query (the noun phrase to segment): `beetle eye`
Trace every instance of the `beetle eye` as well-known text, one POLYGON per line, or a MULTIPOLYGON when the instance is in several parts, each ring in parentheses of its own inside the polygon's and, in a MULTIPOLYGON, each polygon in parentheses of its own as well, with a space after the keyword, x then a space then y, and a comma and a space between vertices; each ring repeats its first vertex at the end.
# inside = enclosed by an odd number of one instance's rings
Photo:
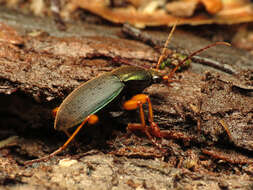
POLYGON ((162 79, 160 76, 153 76, 152 81, 153 79, 153 83, 161 83, 162 79))

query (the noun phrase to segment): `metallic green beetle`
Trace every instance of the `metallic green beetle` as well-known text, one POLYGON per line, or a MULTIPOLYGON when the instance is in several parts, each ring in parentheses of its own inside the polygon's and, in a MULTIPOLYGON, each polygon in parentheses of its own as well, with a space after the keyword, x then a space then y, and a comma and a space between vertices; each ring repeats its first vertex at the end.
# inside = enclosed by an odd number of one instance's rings
POLYGON ((54 127, 57 130, 65 130, 72 127, 76 126, 81 123, 87 117, 92 114, 94 114, 109 104, 116 98, 120 95, 126 94, 131 95, 137 94, 141 92, 146 88, 152 84, 156 83, 160 83, 162 80, 162 75, 154 70, 147 70, 139 67, 133 66, 123 66, 116 69, 111 72, 103 74, 83 84, 77 88, 70 94, 67 96, 60 106, 57 112, 55 120, 54 127))
MULTIPOLYGON (((45 160, 50 158, 62 151, 72 140, 86 122, 92 123, 89 119, 96 113, 111 103, 117 98, 119 98, 125 95, 134 95, 139 93, 152 84, 160 82, 164 79, 169 82, 177 69, 189 59, 193 56, 206 49, 219 44, 228 45, 226 42, 217 42, 207 46, 191 54, 181 62, 167 75, 162 74, 158 69, 147 69, 135 66, 123 66, 108 73, 103 74, 89 81, 82 84, 66 97, 60 106, 56 114, 54 129, 63 131, 70 137, 65 144, 54 152, 47 156, 37 159, 25 162, 25 164, 29 164, 45 160), (72 135, 68 135, 67 129, 79 125, 78 127, 72 135)), ((135 130, 136 129, 142 130, 147 135, 150 140, 152 140, 152 135, 156 137, 163 137, 162 133, 157 125, 154 123, 151 102, 148 96, 138 96, 138 95, 126 103, 125 109, 133 109, 140 108, 140 114, 141 124, 129 124, 128 126, 135 130), (146 125, 142 106, 145 102, 149 104, 149 126, 146 125)), ((152 141, 155 145, 154 141, 152 141)))

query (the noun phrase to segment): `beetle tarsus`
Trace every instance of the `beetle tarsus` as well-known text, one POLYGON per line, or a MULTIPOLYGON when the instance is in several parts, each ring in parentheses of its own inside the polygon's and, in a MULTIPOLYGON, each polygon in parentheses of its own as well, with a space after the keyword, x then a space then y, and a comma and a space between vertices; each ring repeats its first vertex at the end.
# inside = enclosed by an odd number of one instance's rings
POLYGON ((158 126, 155 122, 151 122, 150 127, 151 132, 155 137, 162 138, 161 132, 159 127, 158 126))
POLYGON ((138 131, 142 131, 148 138, 152 143, 155 146, 160 150, 165 153, 167 151, 161 147, 160 143, 156 142, 154 138, 153 137, 153 136, 158 137, 158 136, 160 137, 161 135, 156 136, 151 132, 153 131, 149 129, 151 129, 150 126, 145 125, 144 128, 142 124, 138 123, 129 123, 127 127, 127 131, 131 131, 132 132, 138 130, 138 131))
POLYGON ((28 161, 24 162, 25 165, 30 165, 34 163, 43 162, 47 161, 48 160, 56 155, 66 148, 67 147, 62 147, 64 146, 61 147, 52 153, 48 155, 41 158, 28 161))

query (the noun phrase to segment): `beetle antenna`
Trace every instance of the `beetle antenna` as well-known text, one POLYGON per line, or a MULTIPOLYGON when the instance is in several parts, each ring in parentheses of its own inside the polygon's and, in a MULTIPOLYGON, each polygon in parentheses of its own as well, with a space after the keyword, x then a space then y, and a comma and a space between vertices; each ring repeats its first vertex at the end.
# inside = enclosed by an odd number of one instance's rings
POLYGON ((183 65, 187 60, 192 58, 194 56, 204 51, 205 50, 218 45, 222 45, 231 46, 231 44, 226 42, 217 42, 210 44, 205 47, 202 48, 194 52, 189 55, 178 64, 168 75, 164 76, 164 80, 169 80, 171 77, 172 79, 172 77, 179 67, 183 65))
POLYGON ((175 23, 172 28, 166 41, 164 45, 164 47, 158 61, 156 68, 156 70, 159 70, 160 65, 163 60, 165 56, 165 52, 169 43, 170 40, 173 34, 176 27, 177 23, 175 23))

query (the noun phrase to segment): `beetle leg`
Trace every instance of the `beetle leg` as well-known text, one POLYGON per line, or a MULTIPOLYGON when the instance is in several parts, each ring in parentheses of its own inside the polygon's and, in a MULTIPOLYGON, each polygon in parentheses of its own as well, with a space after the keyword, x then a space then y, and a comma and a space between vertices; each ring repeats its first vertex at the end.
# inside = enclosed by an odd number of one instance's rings
POLYGON ((43 161, 47 160, 56 155, 65 149, 68 145, 74 138, 78 133, 84 125, 85 124, 88 122, 90 124, 94 124, 98 121, 98 117, 95 115, 91 115, 87 117, 78 127, 74 132, 68 139, 63 146, 62 146, 52 153, 48 155, 41 158, 28 161, 27 161, 23 164, 28 165, 34 163, 43 161))
MULTIPOLYGON (((133 96, 130 100, 126 101, 123 105, 124 109, 129 110, 134 110, 138 108, 139 108, 140 114, 140 116, 141 124, 137 125, 134 125, 132 128, 133 130, 139 130, 146 131, 143 129, 147 128, 146 126, 144 113, 143 108, 142 104, 143 105, 147 101, 146 99, 146 95, 142 94, 140 94, 133 96)), ((131 128, 130 126, 129 129, 131 129, 131 128)))
MULTIPOLYGON (((133 131, 136 130, 140 130, 145 133, 147 133, 144 131, 148 131, 145 121, 145 117, 143 109, 143 103, 141 101, 137 101, 132 99, 130 100, 126 102, 125 101, 124 108, 129 110, 133 109, 137 109, 139 106, 140 118, 141 122, 140 124, 138 123, 129 123, 127 127, 127 130, 133 131), (134 108, 129 109, 132 105, 134 108)), ((146 135, 149 136, 151 135, 146 135)))
MULTIPOLYGON (((148 118, 150 125, 150 126, 149 130, 152 135, 156 137, 160 138, 162 137, 160 132, 160 128, 158 126, 154 121, 153 117, 153 113, 152 104, 150 99, 148 95, 143 94, 139 94, 135 96, 130 100, 140 101, 142 104, 147 103, 148 103, 148 118)), ((144 116, 144 113, 142 110, 143 114, 144 116)), ((141 115, 142 115, 141 111, 140 114, 141 115)))
POLYGON ((142 124, 138 123, 129 123, 127 127, 127 130, 132 131, 137 130, 141 130, 148 138, 152 143, 154 145, 160 149, 160 150, 165 151, 163 148, 161 148, 160 144, 157 143, 152 136, 149 131, 147 126, 143 127, 142 124))
MULTIPOLYGON (((160 130, 158 126, 154 121, 153 117, 153 113, 152 104, 150 99, 149 96, 148 96, 144 94, 138 94, 134 96, 129 100, 124 103, 123 107, 127 110, 133 110, 138 108, 139 106, 140 111, 140 115, 141 125, 143 129, 143 131, 150 131, 151 134, 156 137, 161 138, 160 130), (149 112, 148 119, 150 124, 150 128, 147 127, 145 123, 144 113, 142 105, 145 103, 148 103, 148 114, 149 112)), ((148 134, 147 136, 149 136, 148 134)))
MULTIPOLYGON (((57 113, 59 109, 59 107, 57 107, 53 109, 51 113, 54 118, 55 118, 57 113)), ((71 136, 71 135, 67 130, 63 130, 63 131, 68 137, 69 139, 71 136)), ((78 147, 79 146, 77 142, 74 140, 73 141, 76 147, 77 146, 78 147)))
POLYGON ((145 122, 145 118, 143 108, 143 103, 139 102, 137 102, 138 106, 139 106, 140 116, 141 123, 129 123, 127 127, 127 130, 133 131, 136 130, 141 130, 144 134, 145 132, 145 134, 152 143, 160 149, 161 149, 160 145, 153 139, 149 131, 149 129, 145 122))
POLYGON ((128 124, 128 125, 127 129, 131 131, 136 130, 140 130, 144 133, 145 133, 152 143, 160 149, 164 151, 161 147, 152 137, 152 135, 160 138, 162 137, 158 125, 154 122, 153 117, 153 113, 152 104, 150 99, 149 96, 148 96, 144 94, 138 94, 131 99, 125 102, 123 106, 126 110, 131 110, 139 108, 141 124, 133 123, 128 124), (150 125, 150 127, 147 126, 145 122, 145 115, 143 109, 143 105, 144 103, 148 103, 149 114, 148 118, 150 125))
POLYGON ((59 109, 59 107, 57 107, 53 109, 51 113, 54 118, 55 118, 56 115, 59 109))
MULTIPOLYGON (((66 135, 69 139, 71 136, 71 135, 67 130, 63 130, 63 131, 66 135)), ((76 147, 80 147, 78 143, 77 144, 77 140, 76 142, 74 138, 73 141, 73 142, 76 147)))
POLYGON ((162 138, 160 131, 160 129, 156 123, 154 121, 153 117, 153 113, 152 104, 150 99, 149 96, 146 95, 146 97, 148 105, 149 112, 149 116, 148 120, 149 118, 150 128, 151 132, 155 137, 162 138))

